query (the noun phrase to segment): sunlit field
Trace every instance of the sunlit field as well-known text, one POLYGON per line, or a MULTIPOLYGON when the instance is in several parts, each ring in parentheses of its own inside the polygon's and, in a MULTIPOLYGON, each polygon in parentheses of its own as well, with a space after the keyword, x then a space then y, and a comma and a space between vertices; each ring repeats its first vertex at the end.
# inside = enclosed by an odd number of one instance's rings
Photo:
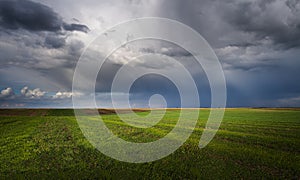
MULTIPOLYGON (((120 162, 104 155, 93 147, 83 135, 74 116, 73 110, 49 110, 45 109, 35 110, 0 110, 0 178, 16 178, 24 176, 28 178, 94 178, 161 179, 193 179, 197 178, 210 179, 223 178, 254 179, 260 178, 300 179, 300 109, 227 109, 220 128, 213 140, 204 149, 199 149, 198 144, 210 111, 209 109, 201 109, 199 119, 193 133, 183 146, 170 155, 157 161, 139 164, 120 162)), ((100 111, 107 126, 115 134, 128 141, 135 142, 151 142, 163 137, 170 132, 176 123, 180 109, 169 109, 163 119, 157 124, 150 128, 134 128, 119 119, 113 111, 107 110, 100 111)), ((135 112, 142 116, 150 113, 145 110, 135 112)), ((195 113, 199 110, 191 110, 191 113, 195 113)))

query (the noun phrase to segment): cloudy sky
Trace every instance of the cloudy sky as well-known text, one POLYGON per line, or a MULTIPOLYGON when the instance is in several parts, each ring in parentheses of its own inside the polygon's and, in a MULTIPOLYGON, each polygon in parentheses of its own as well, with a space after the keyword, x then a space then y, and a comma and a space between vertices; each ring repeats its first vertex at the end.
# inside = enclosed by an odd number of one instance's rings
MULTIPOLYGON (((0 0, 0 107, 72 107, 72 83, 74 70, 81 54, 87 45, 103 31, 117 24, 134 18, 149 17, 161 17, 176 20, 190 26, 202 35, 212 47, 219 59, 224 71, 227 89, 227 107, 251 106, 260 107, 283 107, 300 106, 300 0, 294 0, 175 0, 126 0, 122 1, 112 0, 108 1, 96 0, 79 1, 75 0, 0 0)), ((111 84, 116 72, 133 58, 145 54, 161 54, 164 58, 160 61, 156 61, 150 58, 132 64, 133 69, 162 67, 166 69, 175 65, 167 62, 169 57, 177 60, 188 69, 195 81, 199 91, 201 106, 206 107, 210 105, 210 90, 207 78, 200 66, 196 64, 190 53, 175 45, 167 42, 158 42, 154 40, 146 40, 139 42, 132 42, 120 48, 109 57, 99 73, 96 85, 96 98, 98 107, 111 107, 110 98, 111 84)), ((180 107, 179 93, 174 84, 167 78, 152 74, 138 79, 133 85, 129 93, 132 107, 147 107, 149 98, 154 94, 160 94, 164 96, 169 107, 180 107)), ((115 96, 120 96, 119 108, 125 106, 122 100, 126 93, 117 92, 115 96)), ((84 92, 77 94, 84 96, 84 92)), ((100 52, 105 51, 103 46, 100 52)), ((123 80, 126 84, 126 75, 123 80)))

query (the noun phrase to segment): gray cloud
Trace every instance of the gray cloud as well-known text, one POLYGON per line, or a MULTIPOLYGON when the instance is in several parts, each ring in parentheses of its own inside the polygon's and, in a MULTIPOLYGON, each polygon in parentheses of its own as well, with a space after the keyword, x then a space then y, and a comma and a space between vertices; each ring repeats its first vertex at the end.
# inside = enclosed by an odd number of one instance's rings
POLYGON ((86 33, 90 30, 89 29, 87 26, 79 24, 70 24, 64 23, 63 26, 64 29, 68 31, 81 31, 86 33))
POLYGON ((50 8, 42 4, 26 0, 2 0, 0 3, 0 25, 5 28, 15 30, 13 29, 18 29, 22 28, 31 31, 45 31, 58 32, 63 30, 72 31, 79 31, 86 32, 89 30, 87 26, 79 24, 69 24, 64 22, 61 17, 50 8))
POLYGON ((161 54, 172 57, 188 57, 193 55, 191 53, 187 51, 182 48, 172 45, 174 46, 171 46, 170 45, 166 47, 161 47, 160 49, 150 48, 140 48, 141 52, 148 53, 152 53, 152 54, 156 53, 161 54))
MULTIPOLYGON (((70 89, 72 72, 75 66, 74 65, 78 59, 84 44, 77 38, 79 35, 71 31, 75 31, 88 32, 88 27, 81 24, 70 24, 64 21, 62 17, 51 8, 43 4, 26 0, 2 0, 0 3, 0 62, 1 66, 0 71, 4 72, 4 67, 9 68, 14 67, 18 69, 22 69, 23 72, 29 70, 42 77, 39 79, 48 79, 47 82, 53 85, 70 89)), ((21 81, 31 81, 32 77, 27 76, 23 76, 21 81)), ((15 74, 19 74, 19 72, 11 72, 9 76, 13 76, 15 74)), ((42 82, 32 82, 32 85, 40 84, 42 82)), ((5 81, 5 79, 1 79, 0 83, 5 81)), ((78 33, 82 35, 86 33, 78 33)))
POLYGON ((45 39, 45 43, 46 47, 51 48, 62 48, 64 45, 65 47, 66 41, 64 37, 48 36, 45 39))
MULTIPOLYGON (((39 0, 39 3, 29 1, 3 0, 0 4, 0 76, 0 88, 10 87, 17 89, 26 85, 33 87, 38 87, 50 93, 40 98, 29 99, 15 94, 10 100, 11 103, 39 106, 50 104, 56 105, 70 105, 69 94, 71 90, 73 71, 84 45, 91 41, 98 33, 111 26, 126 20, 138 17, 151 16, 165 17, 177 20, 192 27, 202 35, 214 49, 223 67, 228 86, 228 106, 297 106, 300 94, 299 78, 300 36, 300 4, 298 0, 247 0, 243 1, 233 0, 226 1, 220 0, 193 0, 185 1, 179 0, 129 1, 100 1, 96 0, 84 1, 62 0, 39 0), (92 29, 89 33, 79 33, 73 31, 88 32, 87 26, 80 24, 81 21, 92 29), (53 98, 59 90, 57 98, 53 98)), ((209 106, 210 89, 205 74, 199 65, 194 62, 190 53, 169 44, 157 43, 149 43, 142 41, 136 44, 125 46, 110 57, 99 72, 99 76, 96 85, 96 92, 101 94, 99 98, 100 105, 110 91, 112 81, 116 72, 133 57, 149 53, 157 53, 174 58, 184 65, 194 77, 200 92, 201 102, 204 102, 203 106, 209 106)), ((172 85, 162 78, 151 76, 147 76, 137 81, 132 89, 131 100, 145 104, 147 100, 153 93, 158 92, 166 95, 173 107, 178 104, 176 91, 172 85)), ((172 65, 163 61, 149 61, 136 62, 133 68, 159 68, 163 69, 172 65)), ((107 38, 111 38, 115 34, 109 32, 107 38)), ((0 103, 9 101, 2 98, 0 103)), ((98 48, 104 51, 105 47, 98 48)))
POLYGON ((299 1, 286 1, 266 0, 264 1, 258 1, 248 2, 234 1, 230 3, 224 5, 223 11, 221 11, 224 20, 228 22, 232 25, 238 30, 248 33, 253 33, 258 40, 271 39, 275 45, 278 45, 283 48, 292 48, 300 46, 300 20, 299 18, 300 14, 299 1))
POLYGON ((295 96, 297 97, 283 98, 278 100, 278 104, 279 104, 285 107, 299 107, 300 105, 300 96, 295 96))

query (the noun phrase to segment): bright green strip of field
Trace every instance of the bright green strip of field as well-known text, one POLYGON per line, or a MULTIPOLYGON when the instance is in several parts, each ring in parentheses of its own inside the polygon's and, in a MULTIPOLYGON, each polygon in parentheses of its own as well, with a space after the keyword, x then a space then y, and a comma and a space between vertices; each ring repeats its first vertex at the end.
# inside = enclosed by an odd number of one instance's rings
MULTIPOLYGON (((199 119, 193 133, 186 143, 172 154, 160 160, 154 162, 141 164, 134 164, 122 162, 109 158, 98 151, 84 138, 78 126, 72 110, 37 110, 29 113, 25 110, 17 111, 17 116, 10 116, 0 115, 0 178, 18 178, 22 177, 29 178, 83 178, 87 179, 96 178, 113 178, 138 179, 142 178, 161 179, 193 179, 197 178, 208 179, 230 179, 235 178, 252 179, 263 178, 300 179, 300 111, 294 110, 239 109, 227 109, 221 126, 217 134, 211 143, 203 149, 198 149, 198 144, 209 113, 208 108, 200 111, 199 119)), ((156 140, 164 136, 171 131, 177 121, 180 110, 168 110, 163 120, 153 127, 145 129, 134 128, 121 121, 116 115, 104 115, 103 118, 107 126, 117 135, 126 140, 134 142, 148 142, 156 140)), ((138 112, 142 116, 148 112, 138 112)))

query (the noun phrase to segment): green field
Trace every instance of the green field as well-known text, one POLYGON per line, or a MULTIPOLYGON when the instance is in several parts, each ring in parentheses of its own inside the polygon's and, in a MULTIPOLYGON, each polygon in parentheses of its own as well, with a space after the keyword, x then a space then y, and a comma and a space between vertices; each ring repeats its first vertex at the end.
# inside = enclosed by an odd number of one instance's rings
MULTIPOLYGON (((264 178, 281 179, 300 179, 300 110, 294 109, 227 109, 221 127, 211 143, 203 149, 198 149, 198 144, 209 113, 209 109, 201 109, 198 123, 193 133, 185 144, 169 156, 154 162, 139 164, 121 162, 110 158, 95 149, 83 136, 78 126, 72 110, 0 110, 0 179, 5 178, 58 178, 94 178, 153 179, 193 179, 197 178, 206 179, 259 179, 264 178)), ((170 131, 177 121, 179 110, 168 110, 164 118, 155 127, 144 129, 134 128, 127 125, 123 122, 113 113, 108 113, 103 116, 106 125, 116 134, 124 139, 136 142, 149 142, 163 137, 170 131)), ((142 115, 149 112, 137 112, 142 115)))

